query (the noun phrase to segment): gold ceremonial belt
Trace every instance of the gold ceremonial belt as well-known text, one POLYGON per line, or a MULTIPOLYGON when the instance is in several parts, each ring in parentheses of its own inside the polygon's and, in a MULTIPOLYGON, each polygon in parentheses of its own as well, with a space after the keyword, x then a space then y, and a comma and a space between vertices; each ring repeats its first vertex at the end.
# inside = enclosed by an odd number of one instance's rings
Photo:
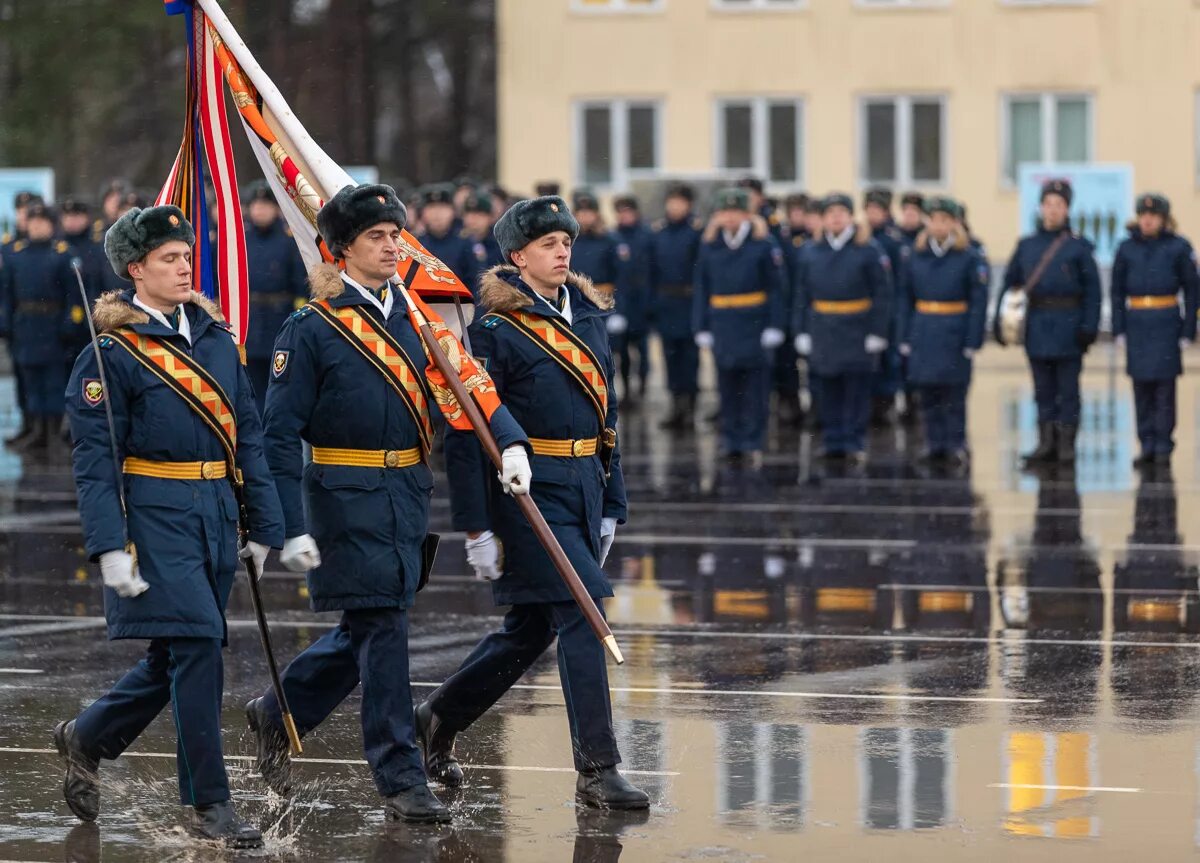
POLYGON ((1176 295, 1145 295, 1141 296, 1132 296, 1127 299, 1127 308, 1133 310, 1149 310, 1172 309, 1178 308, 1178 300, 1176 295))
POLYGON ((938 315, 956 315, 968 313, 968 303, 964 301, 928 301, 920 300, 916 302, 916 311, 923 314, 938 315))
POLYGON ((714 295, 710 297, 710 307, 714 309, 727 309, 750 308, 767 304, 767 293, 763 291, 727 295, 714 295))
POLYGON ((227 478, 228 473, 226 461, 169 462, 149 460, 136 457, 127 457, 123 464, 123 473, 157 478, 183 480, 214 480, 227 478))
POLYGON ((813 301, 813 309, 820 314, 835 315, 849 315, 869 311, 873 305, 872 299, 866 298, 862 299, 845 301, 817 300, 813 301))
POLYGON ((414 466, 421 461, 421 452, 419 448, 400 450, 366 450, 322 447, 312 447, 312 460, 314 464, 341 466, 396 469, 414 466))
POLYGON ((596 455, 598 450, 598 438, 594 438, 579 440, 558 440, 530 438, 529 442, 535 455, 562 457, 584 457, 596 455))

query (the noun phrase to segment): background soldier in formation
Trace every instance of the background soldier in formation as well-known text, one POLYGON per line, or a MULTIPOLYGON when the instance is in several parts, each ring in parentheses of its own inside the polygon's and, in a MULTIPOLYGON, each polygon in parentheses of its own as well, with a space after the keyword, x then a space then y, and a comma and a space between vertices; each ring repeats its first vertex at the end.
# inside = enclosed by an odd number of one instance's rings
POLYGON ((630 194, 614 199, 617 224, 614 234, 617 242, 618 273, 614 296, 616 304, 614 313, 608 317, 607 322, 614 357, 617 361, 622 385, 622 396, 627 405, 644 398, 650 368, 648 344, 650 320, 650 288, 653 266, 653 235, 642 219, 638 200, 630 194))
POLYGON ((606 228, 599 212, 599 201, 589 189, 578 189, 573 197, 573 210, 579 225, 579 232, 573 243, 571 264, 574 271, 589 278, 598 291, 612 295, 619 272, 619 261, 616 240, 606 228))
POLYGON ((80 351, 90 343, 84 303, 92 304, 98 299, 106 283, 106 273, 111 276, 113 272, 107 261, 103 246, 103 234, 91 217, 89 204, 78 198, 68 197, 63 200, 60 210, 62 237, 67 244, 72 264, 79 267, 87 298, 82 297, 73 278, 69 293, 68 322, 64 338, 64 370, 68 376, 80 351))
MULTIPOLYGON (((1098 335, 1101 300, 1100 283, 1091 243, 1071 231, 1068 215, 1073 190, 1066 180, 1049 180, 1041 190, 1041 216, 1036 232, 1020 240, 1009 262, 998 307, 1004 303, 1004 292, 1023 289, 1028 295, 1028 310, 1025 328, 1025 347, 1032 373, 1038 416, 1038 446, 1024 458, 1027 464, 1074 463, 1081 408, 1080 379, 1084 355, 1098 335)), ((996 340, 1005 343, 997 325, 996 340)))
POLYGON ((480 271, 473 242, 462 234, 463 226, 459 220, 455 206, 455 187, 447 182, 427 186, 421 193, 421 215, 423 230, 417 237, 418 241, 433 255, 443 262, 465 285, 474 289, 480 271))
MULTIPOLYGON (((495 203, 492 197, 483 191, 473 190, 464 198, 462 238, 470 244, 474 259, 473 272, 479 274, 502 262, 502 256, 492 230, 494 222, 493 213, 495 203)), ((463 280, 478 301, 479 290, 478 277, 469 281, 463 280)), ((456 272, 462 278, 466 278, 456 272)))
MULTIPOLYGON (((872 410, 871 425, 879 427, 890 425, 895 418, 896 397, 903 387, 902 364, 899 348, 899 318, 894 313, 891 327, 886 335, 888 346, 880 356, 879 366, 872 381, 872 410)), ((864 215, 874 240, 888 256, 893 277, 900 273, 909 249, 905 236, 892 219, 893 193, 885 187, 873 187, 865 192, 863 202, 864 215)))
POLYGON ((1126 347, 1126 370, 1133 383, 1138 434, 1141 450, 1134 465, 1170 464, 1176 418, 1176 379, 1183 373, 1182 354, 1195 340, 1200 289, 1196 257, 1190 242, 1177 233, 1169 202, 1163 195, 1145 194, 1136 201, 1136 221, 1128 226, 1130 236, 1119 245, 1114 261, 1111 284, 1112 332, 1119 346, 1126 347))
POLYGON ((74 469, 87 552, 101 567, 109 639, 149 639, 146 656, 107 693, 72 720, 57 724, 53 741, 68 765, 64 791, 70 809, 83 821, 95 821, 100 809, 99 761, 117 758, 170 702, 178 740, 177 765, 181 805, 193 807, 192 830, 203 838, 222 840, 238 847, 261 847, 261 834, 234 813, 223 757, 220 724, 223 683, 222 649, 227 635, 225 611, 238 563, 237 503, 228 481, 234 468, 244 475, 249 535, 241 556, 253 557, 260 575, 269 548, 283 545, 283 525, 276 488, 266 464, 258 414, 233 336, 215 304, 191 291, 191 249, 196 235, 178 208, 167 206, 128 211, 106 234, 105 249, 113 271, 134 283, 133 290, 106 294, 96 305, 98 349, 86 348, 79 357, 66 390, 74 447, 74 469), (229 400, 214 417, 185 399, 167 380, 180 381, 168 370, 155 373, 157 354, 216 383, 229 400), (113 441, 122 465, 114 464, 113 441))
POLYGON ((682 431, 694 427, 698 377, 699 353, 694 341, 691 318, 693 301, 695 270, 699 254, 703 222, 693 213, 694 191, 688 184, 676 183, 667 188, 664 219, 655 225, 652 274, 653 316, 662 342, 668 391, 671 398, 671 411, 661 425, 664 429, 682 431))

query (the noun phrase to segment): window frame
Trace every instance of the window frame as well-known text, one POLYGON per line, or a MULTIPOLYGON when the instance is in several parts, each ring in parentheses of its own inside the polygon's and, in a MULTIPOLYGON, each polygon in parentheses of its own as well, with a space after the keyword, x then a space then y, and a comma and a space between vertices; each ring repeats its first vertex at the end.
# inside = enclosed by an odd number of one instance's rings
POLYGON ((620 97, 585 97, 572 100, 572 174, 575 186, 586 186, 600 192, 628 189, 633 180, 660 178, 664 171, 663 165, 665 124, 665 100, 657 96, 624 96, 620 97), (610 177, 607 183, 589 182, 586 177, 586 165, 584 117, 587 109, 606 106, 610 112, 610 177), (648 107, 653 110, 654 152, 654 168, 631 168, 628 141, 630 108, 648 107))
POLYGON ((725 94, 713 97, 713 163, 717 172, 727 175, 737 173, 752 174, 763 179, 764 185, 776 188, 804 188, 806 184, 808 143, 807 124, 807 101, 804 95, 725 94), (795 155, 796 175, 794 179, 777 180, 770 175, 770 140, 769 119, 770 107, 782 104, 792 106, 796 112, 796 150, 795 155), (724 164, 725 142, 724 108, 734 105, 749 105, 751 113, 751 165, 747 167, 731 167, 724 164))
POLYGON ((710 8, 714 11, 722 13, 789 13, 809 9, 809 0, 710 0, 710 8))
POLYGON ((643 3, 631 3, 631 0, 608 0, 604 5, 587 3, 583 0, 571 0, 569 8, 572 14, 591 15, 653 14, 662 12, 666 9, 667 0, 647 0, 643 3))
POLYGON ((860 188, 875 185, 886 185, 917 190, 935 190, 950 186, 951 164, 951 150, 949 116, 950 96, 945 92, 917 92, 903 93, 869 92, 857 95, 857 108, 856 151, 857 157, 856 178, 860 188), (868 156, 867 111, 870 104, 891 103, 896 111, 895 152, 896 176, 890 179, 874 179, 867 177, 868 156), (925 103, 936 102, 940 109, 939 131, 941 147, 937 179, 913 179, 914 155, 912 133, 912 115, 914 103, 925 103))
POLYGON ((916 9, 927 9, 948 8, 954 0, 853 0, 853 5, 857 8, 869 11, 886 11, 916 9))
POLYGON ((1035 162, 1046 163, 1056 163, 1057 140, 1058 101, 1065 99, 1083 100, 1087 110, 1086 153, 1083 161, 1062 164, 1084 164, 1095 160, 1096 100, 1093 92, 1076 90, 1018 90, 1000 93, 1000 180, 1002 189, 1014 189, 1018 186, 1019 166, 1014 163, 1012 175, 1007 172, 1012 157, 1010 136, 1011 128, 1011 106, 1014 101, 1030 101, 1036 98, 1039 104, 1039 118, 1041 123, 1040 156, 1035 162))

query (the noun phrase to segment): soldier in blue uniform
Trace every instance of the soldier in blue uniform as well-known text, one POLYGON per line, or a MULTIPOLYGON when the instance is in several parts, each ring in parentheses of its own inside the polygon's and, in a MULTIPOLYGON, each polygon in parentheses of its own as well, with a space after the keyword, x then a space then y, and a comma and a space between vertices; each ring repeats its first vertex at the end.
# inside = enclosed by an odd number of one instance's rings
POLYGON ((768 233, 781 245, 784 238, 784 223, 774 201, 766 197, 763 181, 759 178, 754 176, 747 176, 738 181, 736 186, 744 190, 748 196, 749 212, 762 218, 767 226, 768 233))
POLYGON ((9 445, 16 452, 29 452, 58 448, 64 413, 63 393, 66 373, 63 360, 66 343, 73 338, 74 327, 69 316, 73 297, 78 295, 76 282, 70 266, 71 258, 67 242, 55 239, 56 215, 50 207, 42 203, 29 204, 25 214, 26 238, 12 243, 7 249, 0 270, 0 297, 4 306, 0 311, 0 334, 8 338, 15 371, 20 380, 24 401, 24 412, 29 416, 29 432, 9 445))
POLYGON ((215 304, 191 290, 191 249, 196 235, 177 207, 164 206, 127 212, 106 234, 105 249, 113 270, 133 282, 133 290, 103 295, 94 311, 105 375, 102 383, 95 350, 90 346, 79 355, 66 394, 74 445, 74 470, 87 552, 101 569, 109 639, 149 639, 146 656, 104 695, 76 717, 55 727, 55 745, 68 764, 64 792, 70 809, 83 821, 95 821, 100 809, 99 761, 117 758, 170 702, 178 740, 177 764, 181 804, 193 807, 190 829, 202 837, 242 847, 261 847, 261 834, 234 812, 222 754, 220 722, 223 681, 222 647, 227 637, 225 611, 240 556, 253 558, 260 574, 269 549, 283 544, 283 521, 276 489, 264 457, 261 425, 234 338, 215 304), (209 392, 222 397, 221 416, 190 403, 168 381, 181 381, 169 371, 152 372, 154 351, 175 355, 191 375, 202 373, 210 380, 209 392), (245 547, 238 548, 238 504, 228 478, 235 467, 244 479, 249 533, 245 547), (121 465, 114 465, 111 444, 114 439, 121 465), (113 428, 107 420, 106 400, 112 408, 113 428), (123 514, 118 481, 123 483, 125 510, 123 514))
POLYGON ((689 184, 675 183, 667 188, 664 219, 655 225, 652 278, 653 318, 663 346, 668 390, 672 400, 671 411, 660 427, 671 430, 685 430, 693 427, 698 383, 699 353, 694 341, 692 318, 695 270, 700 248, 703 223, 693 212, 694 191, 689 184))
MULTIPOLYGON (((1009 262, 997 308, 1002 308, 1007 291, 1028 290, 1028 308, 1025 329, 1025 347, 1031 370, 1037 404, 1039 444, 1025 459, 1027 464, 1058 462, 1074 464, 1081 406, 1079 381, 1085 352, 1097 338, 1101 301, 1100 283, 1091 243, 1071 231, 1068 215, 1073 191, 1067 180, 1048 180, 1041 189, 1040 218, 1036 232, 1020 240, 1009 262), (1036 275, 1040 276, 1033 286, 1025 286, 1036 275)), ((997 340, 1004 343, 997 325, 997 340)))
POLYGON ((903 239, 904 244, 911 248, 920 234, 924 230, 927 218, 924 195, 917 192, 906 192, 901 196, 900 207, 900 214, 897 227, 903 239))
MULTIPOLYGON (((79 266, 89 304, 94 303, 102 293, 105 283, 105 271, 111 272, 103 247, 103 236, 91 218, 89 205, 84 201, 72 196, 64 199, 60 207, 62 238, 67 244, 72 263, 79 266)), ((80 294, 77 283, 72 277, 69 295, 67 333, 65 340, 65 374, 69 374, 79 353, 90 341, 84 305, 85 299, 80 294)))
MULTIPOLYGON (((430 792, 415 738, 408 668, 408 615, 422 576, 433 475, 428 463, 435 403, 425 379, 426 360, 420 336, 410 322, 404 298, 392 289, 407 212, 393 190, 386 184, 343 187, 317 214, 320 234, 344 270, 322 264, 310 273, 313 301, 287 319, 276 342, 265 417, 267 458, 280 492, 287 535, 279 561, 290 571, 305 572, 314 612, 341 611, 341 622, 296 657, 283 672, 282 681, 300 735, 313 731, 361 682, 363 747, 388 818, 422 822, 449 822, 450 811, 430 792), (366 357, 380 355, 363 338, 389 345, 397 361, 388 374, 366 357), (303 443, 311 445, 312 463, 304 465, 303 443), (358 324, 366 336, 353 335, 358 324)), ((247 705, 248 722, 257 742, 259 771, 278 794, 290 793, 290 763, 279 703, 271 690, 247 705)), ((523 433, 503 406, 493 414, 491 427, 505 455, 504 485, 516 492, 527 492, 529 472, 523 433)))
MULTIPOLYGON (((610 295, 599 293, 586 278, 570 271, 571 245, 580 228, 561 197, 549 196, 517 203, 496 223, 496 238, 512 263, 491 269, 482 281, 481 316, 471 327, 471 342, 493 376, 498 393, 530 436, 536 479, 531 493, 591 597, 597 600, 614 595, 602 567, 627 508, 616 435, 617 415, 613 368, 604 319, 614 305, 610 295), (574 360, 547 348, 546 338, 567 338, 578 350, 574 360)), ((486 638, 416 712, 429 776, 452 786, 462 782, 462 772, 453 752, 454 738, 482 716, 558 638, 558 660, 577 774, 576 797, 587 806, 618 809, 645 809, 649 796, 629 783, 616 768, 621 760, 614 733, 605 652, 515 503, 503 493, 473 436, 451 429, 445 439, 454 528, 468 532, 467 559, 479 578, 493 581, 493 596, 498 605, 511 605, 501 629, 486 638), (505 552, 501 569, 497 537, 505 552)))
POLYGON ((478 300, 479 290, 478 276, 492 267, 502 262, 501 252, 492 232, 494 221, 493 215, 494 202, 492 196, 480 191, 474 191, 465 198, 463 213, 463 229, 460 236, 470 244, 477 276, 468 287, 478 300))
POLYGON ((871 381, 888 341, 887 336, 893 320, 893 291, 890 259, 872 238, 868 227, 859 228, 853 221, 853 201, 847 194, 835 193, 823 199, 823 238, 802 248, 794 273, 793 328, 797 353, 808 357, 810 373, 817 379, 817 408, 823 435, 823 458, 847 459, 858 465, 865 460, 866 433, 871 404, 871 381))
POLYGON ((711 350, 717 367, 722 445, 725 455, 735 461, 748 456, 752 467, 761 465, 767 422, 769 374, 774 353, 785 339, 785 276, 782 251, 761 216, 751 214, 749 197, 742 188, 719 190, 715 199, 713 220, 705 230, 697 270, 693 313, 696 345, 711 350))
POLYGON ((253 184, 248 194, 245 236, 248 265, 250 315, 245 346, 248 371, 260 413, 264 410, 267 390, 271 375, 274 339, 288 316, 307 300, 307 274, 294 239, 283 218, 272 190, 265 181, 260 180, 253 184))
MULTIPOLYGON (((5 254, 10 254, 14 243, 26 239, 26 211, 30 204, 42 202, 42 198, 33 191, 21 191, 14 196, 14 222, 12 229, 0 234, 0 268, 2 268, 5 254)), ((24 383, 20 375, 14 367, 14 382, 18 406, 21 412, 21 425, 15 433, 4 440, 5 446, 11 446, 28 438, 33 430, 26 406, 24 383)), ((7 320, 4 316, 7 301, 0 295, 0 329, 7 329, 7 320)))
POLYGON ((615 235, 619 265, 614 295, 616 304, 614 313, 607 318, 608 332, 622 383, 622 397, 628 407, 633 402, 635 393, 638 399, 644 398, 649 370, 648 340, 650 325, 651 282, 653 267, 654 238, 650 228, 642 221, 638 199, 631 195, 623 195, 614 199, 617 224, 615 235))
MULTIPOLYGON (((898 274, 909 251, 905 237, 892 218, 893 193, 889 188, 876 186, 869 189, 864 193, 863 208, 866 221, 871 230, 873 238, 888 256, 893 274, 898 274)), ((880 358, 880 363, 872 384, 872 412, 871 423, 875 426, 889 426, 895 419, 896 397, 903 387, 902 359, 899 353, 898 318, 894 315, 893 324, 887 335, 889 345, 880 358)))
POLYGON ((421 218, 424 230, 416 238, 432 254, 444 263, 464 284, 474 291, 480 270, 472 242, 463 236, 454 203, 455 187, 450 184, 433 184, 424 190, 422 196, 421 218))
POLYGON ((934 197, 928 201, 929 226, 920 234, 897 282, 897 299, 901 352, 908 361, 908 381, 918 389, 926 437, 926 460, 965 465, 968 457, 966 430, 966 400, 972 374, 973 357, 983 344, 988 300, 988 270, 970 244, 965 231, 958 225, 959 207, 951 197, 934 197))
POLYGON ((1126 347, 1126 371, 1132 379, 1141 452, 1134 465, 1170 464, 1176 418, 1176 380, 1183 372, 1182 353, 1195 341, 1200 282, 1195 254, 1189 241, 1177 233, 1169 201, 1160 194, 1144 194, 1136 202, 1137 221, 1128 226, 1129 237, 1118 246, 1112 269, 1111 292, 1113 336, 1126 347))
MULTIPOLYGON (((572 266, 574 271, 589 278, 596 290, 611 296, 618 278, 620 264, 616 239, 604 224, 599 211, 599 201, 589 189, 577 189, 573 196, 572 209, 580 227, 579 234, 572 245, 572 266)), ((550 197, 557 193, 551 193, 540 197, 550 197)))

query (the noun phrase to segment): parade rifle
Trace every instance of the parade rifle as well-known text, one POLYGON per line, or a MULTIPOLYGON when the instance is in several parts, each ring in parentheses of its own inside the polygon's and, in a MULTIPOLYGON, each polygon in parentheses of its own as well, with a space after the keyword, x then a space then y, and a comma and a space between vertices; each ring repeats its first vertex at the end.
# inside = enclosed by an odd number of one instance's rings
MULTIPOLYGON (((333 259, 316 229, 316 215, 323 203, 354 180, 310 136, 275 85, 264 72, 216 0, 197 0, 184 4, 191 16, 196 69, 206 83, 200 92, 212 94, 212 76, 224 75, 253 153, 280 206, 307 268, 333 259)), ((438 404, 452 427, 476 434, 489 458, 500 467, 501 454, 488 424, 490 414, 483 405, 499 406, 493 388, 486 401, 473 397, 464 381, 482 379, 469 352, 461 349, 435 308, 438 300, 466 300, 472 294, 446 265, 429 252, 406 230, 402 229, 398 274, 403 270, 404 280, 400 289, 408 304, 410 320, 423 339, 432 367, 426 372, 431 386, 440 376, 456 404, 438 404), (457 352, 461 368, 457 370, 447 351, 457 352), (445 346, 438 340, 452 340, 445 346)), ((618 664, 625 661, 610 628, 530 495, 519 495, 514 498, 595 633, 618 664)), ((220 138, 221 122, 216 99, 200 103, 200 126, 220 138)), ((182 148, 171 177, 186 177, 189 163, 182 148)), ((219 158, 209 164, 210 171, 224 164, 219 158)), ((465 337, 465 319, 459 314, 459 324, 465 337)))

